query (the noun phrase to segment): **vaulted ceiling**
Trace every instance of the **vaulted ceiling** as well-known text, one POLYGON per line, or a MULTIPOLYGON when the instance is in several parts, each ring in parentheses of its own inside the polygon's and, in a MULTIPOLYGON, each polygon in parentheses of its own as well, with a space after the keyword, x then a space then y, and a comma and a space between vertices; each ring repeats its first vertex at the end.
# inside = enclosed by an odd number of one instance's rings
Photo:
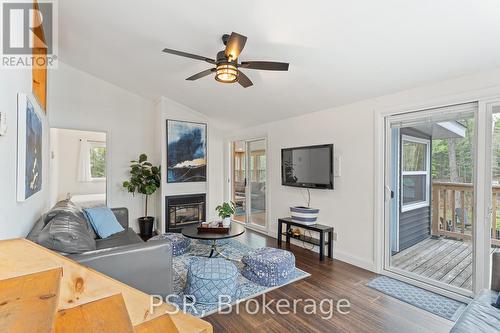
POLYGON ((500 3, 496 0, 409 0, 347 1, 343 0, 275 1, 266 0, 242 1, 105 0, 59 0, 59 51, 61 60, 75 67, 148 98, 165 96, 218 120, 238 126, 247 126, 323 109, 418 86, 437 81, 500 67, 500 3), (221 35, 233 31, 246 35, 248 39, 240 60, 272 60, 290 62, 290 72, 244 71, 255 84, 246 90, 237 84, 219 84, 211 76, 192 82, 184 79, 211 66, 206 63, 163 53, 162 49, 166 47, 215 58, 217 52, 223 49, 221 35))

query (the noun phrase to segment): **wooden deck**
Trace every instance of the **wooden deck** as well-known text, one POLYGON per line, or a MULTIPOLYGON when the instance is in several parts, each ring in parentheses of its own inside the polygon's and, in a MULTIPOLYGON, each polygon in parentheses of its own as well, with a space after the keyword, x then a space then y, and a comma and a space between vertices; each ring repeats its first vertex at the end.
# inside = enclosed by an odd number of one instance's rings
POLYGON ((469 290, 472 290, 472 242, 440 238, 435 239, 429 238, 403 251, 392 256, 391 262, 392 266, 413 273, 454 286, 469 290))

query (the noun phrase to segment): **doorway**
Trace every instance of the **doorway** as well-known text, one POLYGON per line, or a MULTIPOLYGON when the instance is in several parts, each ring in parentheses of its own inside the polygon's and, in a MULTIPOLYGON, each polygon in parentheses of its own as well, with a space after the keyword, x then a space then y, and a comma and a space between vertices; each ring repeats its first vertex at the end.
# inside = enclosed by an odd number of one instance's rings
POLYGON ((57 201, 68 199, 83 208, 87 208, 101 206, 105 206, 107 201, 107 179, 108 165, 107 136, 106 132, 89 131, 55 128, 50 128, 50 148, 51 154, 50 167, 51 171, 50 184, 50 202, 52 207, 57 201))
POLYGON ((232 166, 231 179, 231 198, 235 205, 235 213, 233 216, 233 220, 246 224, 261 230, 267 230, 267 170, 266 139, 256 139, 252 140, 239 140, 231 143, 231 162, 232 166))
POLYGON ((386 233, 384 269, 397 275, 465 296, 472 296, 474 289, 476 260, 474 233, 476 229, 476 186, 475 182, 477 142, 477 117, 478 103, 463 104, 386 117, 386 186, 391 191, 386 203, 386 233))

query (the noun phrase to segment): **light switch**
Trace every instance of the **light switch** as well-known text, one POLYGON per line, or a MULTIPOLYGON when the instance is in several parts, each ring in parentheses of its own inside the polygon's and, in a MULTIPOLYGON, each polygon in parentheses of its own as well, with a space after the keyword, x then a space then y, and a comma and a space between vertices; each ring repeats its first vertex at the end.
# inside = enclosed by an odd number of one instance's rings
POLYGON ((341 156, 337 155, 335 155, 334 158, 334 176, 336 177, 340 177, 341 175, 341 165, 342 160, 341 156))
POLYGON ((4 112, 0 112, 0 136, 5 136, 7 131, 7 126, 6 113, 4 112))

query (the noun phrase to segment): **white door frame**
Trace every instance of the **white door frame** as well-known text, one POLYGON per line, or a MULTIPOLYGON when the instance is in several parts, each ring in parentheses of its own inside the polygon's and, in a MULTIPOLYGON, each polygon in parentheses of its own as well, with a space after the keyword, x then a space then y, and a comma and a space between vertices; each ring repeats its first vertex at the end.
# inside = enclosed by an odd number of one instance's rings
MULTIPOLYGON (((238 138, 240 137, 232 138, 227 141, 228 153, 228 163, 225 164, 229 166, 227 177, 228 188, 226 201, 231 200, 233 192, 232 181, 234 172, 232 164, 232 143, 236 141, 241 141, 245 142, 245 154, 249 154, 249 143, 257 141, 264 140, 266 153, 266 183, 265 190, 266 210, 265 214, 266 218, 266 223, 265 227, 250 223, 249 219, 251 212, 251 198, 249 194, 250 182, 248 179, 245 191, 246 208, 250 207, 250 211, 246 210, 246 222, 244 223, 234 220, 231 221, 241 224, 250 229, 263 233, 268 234, 270 212, 269 207, 269 160, 268 156, 269 146, 268 139, 266 135, 249 138, 247 137, 238 138)), ((249 172, 250 160, 249 155, 246 155, 245 162, 245 173, 249 172)), ((247 174, 244 175, 248 178, 247 174)))
MULTIPOLYGON (((481 267, 485 273, 481 286, 489 286, 491 281, 491 261, 490 250, 491 246, 490 241, 491 238, 490 233, 492 215, 497 213, 492 211, 492 191, 490 186, 485 186, 484 193, 484 198, 488 204, 485 205, 484 218, 485 218, 484 225, 484 245, 482 249, 484 256, 488 258, 488 261, 485 261, 485 267, 481 267)), ((493 107, 500 107, 500 98, 497 99, 492 99, 483 101, 485 111, 486 111, 484 116, 486 129, 485 130, 485 144, 486 150, 485 163, 486 171, 484 180, 485 184, 492 184, 492 156, 491 152, 492 148, 493 120, 493 107)))
POLYGON ((411 284, 457 299, 467 301, 480 290, 489 286, 489 274, 490 258, 487 254, 490 247, 490 232, 489 228, 490 218, 488 205, 491 205, 491 200, 485 201, 491 193, 491 189, 484 184, 491 184, 491 157, 486 148, 491 148, 491 135, 488 140, 488 133, 491 134, 491 126, 489 132, 486 125, 491 123, 491 113, 493 106, 500 105, 500 88, 493 88, 435 100, 425 104, 400 106, 384 110, 374 110, 375 132, 374 148, 375 154, 375 177, 374 184, 375 188, 374 223, 374 260, 377 273, 394 277, 411 284), (477 208, 475 212, 475 219, 476 227, 474 235, 474 248, 475 258, 473 290, 469 295, 461 290, 454 290, 454 288, 443 289, 439 284, 430 283, 407 276, 400 275, 401 272, 393 272, 385 270, 385 263, 388 259, 388 251, 385 251, 389 237, 387 233, 385 212, 390 198, 390 190, 386 185, 387 176, 385 167, 387 154, 386 144, 388 140, 386 129, 386 117, 414 112, 420 117, 428 109, 457 104, 468 103, 473 101, 478 101, 478 110, 475 116, 477 127, 475 135, 476 149, 474 177, 475 183, 475 204, 477 208))

